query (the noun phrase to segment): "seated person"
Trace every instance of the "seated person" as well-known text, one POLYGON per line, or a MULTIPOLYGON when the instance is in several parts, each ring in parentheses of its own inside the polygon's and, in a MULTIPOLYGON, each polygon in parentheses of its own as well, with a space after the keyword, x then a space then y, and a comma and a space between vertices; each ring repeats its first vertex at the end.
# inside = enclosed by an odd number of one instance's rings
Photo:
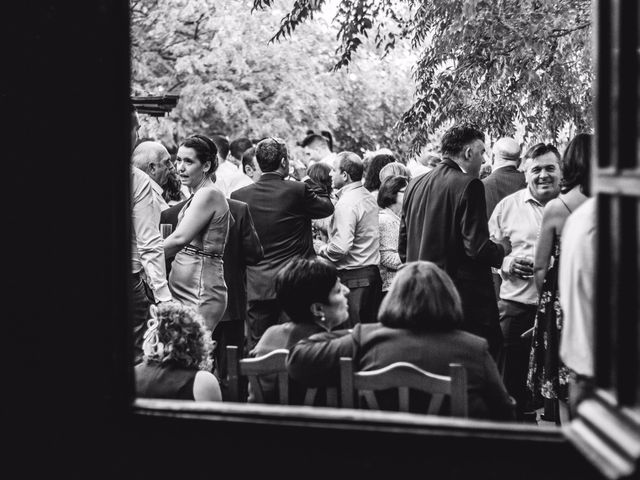
MULTIPOLYGON (((441 375, 449 375, 449 363, 459 363, 466 367, 468 382, 469 416, 476 418, 514 420, 514 401, 508 394, 500 378, 496 364, 489 353, 487 340, 457 328, 463 319, 460 297, 448 274, 431 262, 419 261, 409 263, 399 270, 381 306, 378 317, 380 323, 356 325, 353 330, 318 334, 301 341, 291 348, 287 362, 289 375, 305 387, 335 386, 339 384, 339 357, 350 357, 354 359, 356 370, 376 370, 400 361, 409 362, 426 371, 441 375)), ((381 409, 395 409, 396 392, 379 392, 378 399, 381 409)), ((421 411, 414 406, 426 405, 426 396, 421 392, 412 392, 412 400, 422 397, 423 401, 411 401, 412 411, 421 411)))
MULTIPOLYGON (((328 332, 348 319, 348 305, 346 296, 349 292, 348 288, 341 284, 334 264, 320 257, 308 258, 297 257, 277 273, 276 281, 276 296, 291 321, 269 327, 251 352, 250 356, 262 356, 276 349, 289 349, 300 340, 320 332, 328 332)), ((277 403, 277 390, 274 377, 260 377, 266 403, 277 403)), ((303 404, 305 389, 291 383, 289 391, 289 404, 303 404)), ((249 387, 249 403, 255 400, 249 387)))
POLYGON ((151 307, 151 315, 143 341, 144 361, 135 367, 137 397, 207 401, 221 401, 222 397, 217 379, 210 371, 212 366, 211 355, 213 344, 205 329, 203 318, 193 309, 173 301, 151 307))

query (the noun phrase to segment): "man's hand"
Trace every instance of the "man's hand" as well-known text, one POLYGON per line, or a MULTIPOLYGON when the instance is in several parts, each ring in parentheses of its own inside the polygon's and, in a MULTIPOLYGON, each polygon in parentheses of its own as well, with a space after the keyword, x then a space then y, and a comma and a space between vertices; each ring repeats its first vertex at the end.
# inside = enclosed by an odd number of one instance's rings
POLYGON ((523 279, 527 279, 532 278, 533 274, 533 260, 529 258, 525 257, 515 257, 510 266, 509 271, 510 274, 518 277, 523 279))
POLYGON ((493 238, 492 239, 494 242, 500 245, 504 248, 504 255, 505 257, 511 253, 512 249, 512 248, 509 237, 505 237, 500 240, 497 240, 493 238))

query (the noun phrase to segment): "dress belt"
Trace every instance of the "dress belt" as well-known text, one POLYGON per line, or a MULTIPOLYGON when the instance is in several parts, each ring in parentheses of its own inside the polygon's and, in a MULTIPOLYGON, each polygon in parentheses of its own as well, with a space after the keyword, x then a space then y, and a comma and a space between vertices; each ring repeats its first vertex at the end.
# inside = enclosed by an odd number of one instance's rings
POLYGON ((207 252, 191 245, 188 245, 183 248, 183 252, 189 255, 196 256, 211 258, 222 258, 223 255, 221 254, 207 252))

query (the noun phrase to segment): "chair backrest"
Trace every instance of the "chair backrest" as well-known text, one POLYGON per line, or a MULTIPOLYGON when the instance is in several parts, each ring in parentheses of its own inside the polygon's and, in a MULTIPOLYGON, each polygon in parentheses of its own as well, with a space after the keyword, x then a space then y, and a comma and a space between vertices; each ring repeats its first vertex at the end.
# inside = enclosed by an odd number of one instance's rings
POLYGON ((409 412, 409 389, 419 390, 430 394, 430 400, 427 413, 438 415, 445 395, 450 396, 451 416, 458 417, 468 417, 467 379, 465 367, 459 364, 450 363, 450 376, 436 375, 423 370, 409 362, 397 362, 378 370, 354 372, 353 359, 342 357, 340 361, 341 395, 342 406, 346 408, 360 407, 354 404, 354 397, 364 397, 369 408, 374 409, 380 409, 374 391, 397 388, 399 396, 399 411, 409 412))
POLYGON ((265 403, 264 393, 261 382, 259 381, 258 377, 266 375, 276 375, 279 393, 279 403, 285 405, 289 403, 289 390, 288 375, 286 365, 286 361, 288 354, 288 349, 277 349, 263 356, 255 358, 247 358, 239 359, 237 346, 227 346, 227 361, 229 397, 231 401, 239 401, 239 381, 241 376, 247 376, 257 403, 265 403))

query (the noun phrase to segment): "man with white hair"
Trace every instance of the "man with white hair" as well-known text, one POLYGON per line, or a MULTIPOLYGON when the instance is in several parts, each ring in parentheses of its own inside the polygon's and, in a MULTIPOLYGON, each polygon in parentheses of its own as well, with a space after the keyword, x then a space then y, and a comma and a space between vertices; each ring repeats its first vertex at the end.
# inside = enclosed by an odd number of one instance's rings
POLYGON ((170 207, 163 198, 163 188, 166 184, 169 175, 174 167, 169 153, 165 147, 159 142, 145 141, 137 145, 132 154, 132 164, 147 174, 151 181, 151 185, 155 199, 160 206, 161 211, 170 207))
POLYGON ((517 169, 520 160, 521 148, 519 144, 512 138, 508 137, 502 137, 493 145, 493 152, 492 173, 483 179, 485 193, 487 213, 487 218, 490 218, 496 205, 505 197, 526 187, 525 174, 517 169))

